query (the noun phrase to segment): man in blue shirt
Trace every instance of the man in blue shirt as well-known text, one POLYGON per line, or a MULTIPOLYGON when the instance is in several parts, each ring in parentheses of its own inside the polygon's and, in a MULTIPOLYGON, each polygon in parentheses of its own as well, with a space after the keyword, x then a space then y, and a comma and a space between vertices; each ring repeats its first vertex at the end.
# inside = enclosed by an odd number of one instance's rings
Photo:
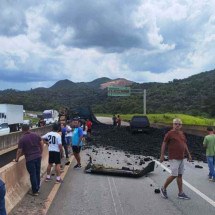
POLYGON ((72 148, 74 156, 77 162, 77 164, 73 167, 76 169, 81 168, 81 162, 80 153, 82 145, 83 131, 83 130, 80 126, 80 122, 78 118, 74 118, 76 119, 73 119, 73 123, 74 129, 72 137, 72 148))
POLYGON ((5 197, 6 191, 4 182, 1 180, 1 177, 0 180, 0 215, 6 215, 5 201, 5 197))

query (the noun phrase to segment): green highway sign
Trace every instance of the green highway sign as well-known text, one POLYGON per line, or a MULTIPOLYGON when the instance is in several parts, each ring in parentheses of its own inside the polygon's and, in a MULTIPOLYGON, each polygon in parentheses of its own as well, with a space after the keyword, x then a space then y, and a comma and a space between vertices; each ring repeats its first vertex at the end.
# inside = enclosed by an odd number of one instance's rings
POLYGON ((123 87, 109 86, 108 89, 108 96, 130 96, 131 92, 130 87, 123 87))

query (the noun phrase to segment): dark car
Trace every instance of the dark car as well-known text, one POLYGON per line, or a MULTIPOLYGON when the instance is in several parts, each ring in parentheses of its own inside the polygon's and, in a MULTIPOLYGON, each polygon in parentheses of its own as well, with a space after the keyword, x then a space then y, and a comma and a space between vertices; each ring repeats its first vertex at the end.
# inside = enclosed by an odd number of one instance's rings
POLYGON ((133 116, 131 120, 130 121, 130 129, 132 133, 139 132, 149 132, 150 126, 150 124, 147 116, 133 116))

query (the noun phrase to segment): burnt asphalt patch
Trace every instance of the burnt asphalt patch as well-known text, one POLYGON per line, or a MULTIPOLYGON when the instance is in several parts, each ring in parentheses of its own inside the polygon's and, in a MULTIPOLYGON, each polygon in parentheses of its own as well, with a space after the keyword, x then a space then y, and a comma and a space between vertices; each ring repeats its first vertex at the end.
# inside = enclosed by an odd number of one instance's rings
MULTIPOLYGON (((102 146, 107 148, 110 147, 114 147, 117 149, 122 150, 131 154, 137 155, 150 156, 154 157, 156 159, 160 159, 160 154, 161 146, 164 136, 167 131, 167 129, 150 128, 150 131, 147 133, 138 133, 132 134, 127 127, 114 127, 110 125, 99 124, 93 126, 92 141, 93 145, 98 146, 102 146)), ((205 150, 202 145, 203 141, 203 137, 187 134, 185 134, 188 142, 188 147, 194 160, 202 161, 206 160, 205 154, 205 150)))

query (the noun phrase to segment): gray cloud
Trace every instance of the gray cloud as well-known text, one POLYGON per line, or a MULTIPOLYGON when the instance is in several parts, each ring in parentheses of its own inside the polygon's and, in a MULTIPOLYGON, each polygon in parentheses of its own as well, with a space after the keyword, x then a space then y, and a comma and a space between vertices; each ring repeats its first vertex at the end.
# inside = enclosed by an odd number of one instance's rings
POLYGON ((26 17, 26 10, 33 6, 37 4, 36 0, 29 1, 25 0, 20 1, 18 0, 1 0, 0 7, 0 12, 1 10, 0 17, 1 22, 0 29, 0 35, 10 36, 8 37, 15 36, 21 34, 25 34, 28 27, 26 17))
MULTIPOLYGON (((64 45, 82 48, 97 47, 109 52, 120 52, 127 49, 137 47, 146 47, 149 45, 146 38, 146 29, 136 29, 133 22, 131 19, 131 13, 138 5, 139 1, 129 1, 127 0, 122 2, 113 0, 111 1, 94 1, 89 4, 88 0, 80 1, 71 1, 67 0, 62 4, 58 5, 58 10, 48 10, 46 13, 46 18, 52 23, 52 27, 58 25, 64 33, 69 28, 73 30, 73 36, 71 40, 64 42, 66 44, 64 45)), ((54 44, 49 39, 51 33, 43 30, 42 35, 42 40, 52 45, 54 44)), ((54 38, 57 35, 52 34, 54 38)))
POLYGON ((2 0, 0 4, 0 18, 1 22, 0 29, 0 75, 1 88, 4 88, 6 82, 14 85, 20 83, 17 87, 22 87, 22 82, 27 86, 36 86, 42 83, 48 85, 65 78, 78 81, 91 81, 97 77, 108 76, 112 78, 121 77, 140 82, 145 80, 152 81, 156 80, 166 82, 172 80, 180 70, 181 78, 207 70, 214 69, 214 63, 213 54, 215 50, 215 12, 215 6, 213 0, 203 1, 183 1, 179 0, 171 1, 167 0, 158 2, 154 0, 126 0, 120 1, 114 0, 98 1, 81 0, 83 1, 69 0, 57 1, 53 0, 41 1, 34 0, 30 1, 26 0, 2 0))

